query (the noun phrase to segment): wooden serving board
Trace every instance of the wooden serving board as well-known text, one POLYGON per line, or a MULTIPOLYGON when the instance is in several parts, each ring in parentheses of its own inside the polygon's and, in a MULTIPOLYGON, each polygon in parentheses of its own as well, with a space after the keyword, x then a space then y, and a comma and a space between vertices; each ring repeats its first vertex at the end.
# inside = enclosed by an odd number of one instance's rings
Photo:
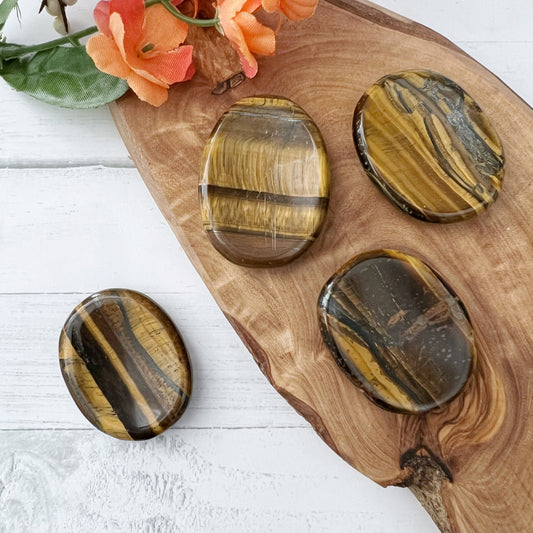
POLYGON ((173 88, 168 102, 157 110, 128 95, 112 106, 115 121, 145 182, 188 255, 229 320, 271 383, 313 426, 330 447, 356 469, 382 485, 409 485, 443 531, 524 533, 533 527, 533 344, 530 337, 533 330, 533 180, 533 111, 497 78, 448 41, 427 29, 362 1, 322 0, 314 17, 298 24, 285 22, 278 36, 277 55, 261 59, 257 77, 220 96, 211 95, 214 81, 198 74, 192 81, 173 88), (442 274, 465 303, 476 331, 479 357, 465 392, 448 406, 425 416, 391 414, 373 405, 337 367, 321 339, 316 311, 317 297, 324 283, 337 269, 356 254, 379 248, 391 248, 417 255, 442 274), (332 194, 326 224, 317 242, 301 258, 286 266, 273 269, 248 269, 231 264, 215 251, 202 230, 197 191, 201 152, 218 117, 240 97, 263 94, 280 95, 296 101, 313 117, 325 138, 332 169, 332 194), (361 95, 376 79, 399 70, 433 69, 457 81, 481 105, 500 135, 506 152, 506 176, 501 197, 486 213, 472 220, 448 225, 430 224, 411 218, 389 203, 364 174, 352 142, 352 114, 361 95))

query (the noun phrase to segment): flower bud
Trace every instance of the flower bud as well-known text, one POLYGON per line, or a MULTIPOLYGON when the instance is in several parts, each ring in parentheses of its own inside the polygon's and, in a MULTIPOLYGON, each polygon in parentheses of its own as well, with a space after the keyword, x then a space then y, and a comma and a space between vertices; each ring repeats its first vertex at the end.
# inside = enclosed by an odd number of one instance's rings
POLYGON ((67 29, 63 20, 61 17, 56 17, 53 22, 53 26, 56 32, 62 35, 66 35, 67 33, 67 29))
POLYGON ((60 7, 59 0, 47 0, 46 7, 45 5, 46 10, 50 15, 55 16, 59 16, 61 11, 60 7))

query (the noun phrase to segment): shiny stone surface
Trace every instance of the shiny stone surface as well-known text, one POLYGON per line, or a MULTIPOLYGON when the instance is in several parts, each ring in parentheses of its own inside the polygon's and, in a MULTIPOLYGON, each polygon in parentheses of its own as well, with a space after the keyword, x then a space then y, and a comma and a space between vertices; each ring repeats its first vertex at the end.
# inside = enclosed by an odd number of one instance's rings
POLYGON ((67 320, 61 333, 59 351, 61 371, 69 392, 85 417, 97 428, 114 437, 125 440, 144 440, 158 435, 177 421, 186 408, 192 387, 190 364, 187 353, 177 330, 165 312, 151 300, 138 292, 121 289, 113 289, 95 293, 77 306, 67 320))
POLYGON ((215 127, 204 150, 199 192, 203 225, 208 237, 217 250, 232 262, 249 267, 262 267, 283 265, 302 254, 313 242, 319 233, 326 214, 329 195, 329 171, 324 143, 318 128, 307 114, 295 103, 281 97, 251 97, 240 100, 223 115, 215 127))
POLYGON ((466 310, 456 295, 431 268, 415 257, 392 250, 379 250, 357 256, 328 281, 319 297, 319 316, 323 337, 338 364, 348 375, 375 403, 390 410, 405 413, 421 413, 440 406, 454 398, 461 390, 469 376, 475 354, 474 335, 466 310))
POLYGON ((504 171, 503 149, 499 138, 487 117, 472 98, 453 81, 437 73, 428 71, 409 71, 384 77, 367 90, 359 102, 354 115, 353 134, 359 157, 369 177, 395 205, 412 216, 431 222, 453 222, 467 219, 482 212, 495 201, 501 188, 504 171))

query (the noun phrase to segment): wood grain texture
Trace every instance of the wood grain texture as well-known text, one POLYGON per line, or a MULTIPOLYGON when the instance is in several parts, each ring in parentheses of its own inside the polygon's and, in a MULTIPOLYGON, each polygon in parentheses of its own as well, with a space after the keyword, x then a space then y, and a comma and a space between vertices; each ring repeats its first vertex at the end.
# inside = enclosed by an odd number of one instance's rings
POLYGON ((113 107, 115 120, 144 179, 198 271, 274 386, 312 423, 334 450, 356 468, 382 485, 415 484, 442 531, 493 531, 520 532, 527 530, 533 516, 528 500, 533 461, 528 453, 533 439, 533 424, 529 417, 527 377, 533 366, 528 336, 531 326, 532 248, 529 233, 531 205, 527 192, 533 137, 533 115, 529 107, 491 74, 453 46, 431 33, 356 1, 348 7, 322 3, 315 17, 300 25, 287 24, 279 38, 277 56, 262 60, 259 76, 223 97, 210 97, 210 86, 200 77, 172 92, 168 105, 156 111, 127 96, 113 107), (440 412, 422 417, 409 417, 383 412, 366 400, 337 368, 320 339, 317 322, 313 310, 321 286, 331 273, 358 252, 381 247, 411 251, 436 268, 453 286, 469 310, 478 338, 479 360, 465 393, 440 412), (238 98, 258 93, 282 94, 305 108, 321 129, 332 161, 333 186, 330 209, 323 234, 302 258, 289 266, 270 271, 250 271, 222 262, 203 235, 197 206, 196 189, 201 151, 215 120, 238 98), (501 136, 507 155, 507 182, 499 203, 481 217, 450 227, 431 228, 398 212, 373 188, 356 160, 351 137, 351 119, 356 102, 368 86, 387 73, 416 68, 436 69, 455 80, 480 103, 501 136))

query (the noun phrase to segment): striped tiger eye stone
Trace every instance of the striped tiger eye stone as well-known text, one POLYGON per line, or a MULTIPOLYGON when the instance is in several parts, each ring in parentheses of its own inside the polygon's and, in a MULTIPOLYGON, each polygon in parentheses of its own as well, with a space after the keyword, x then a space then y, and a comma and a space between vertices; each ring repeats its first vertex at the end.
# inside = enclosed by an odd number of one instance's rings
POLYGON ((167 429, 181 417, 187 405, 191 391, 192 382, 189 359, 178 331, 164 311, 146 296, 137 292, 123 289, 112 289, 96 293, 86 299, 77 306, 66 321, 60 336, 59 349, 61 371, 69 392, 85 417, 98 429, 116 438, 126 440, 142 440, 152 438, 167 429))
POLYGON ((301 254, 313 243, 321 228, 326 214, 329 195, 329 172, 324 142, 318 128, 308 115, 292 101, 278 97, 249 97, 241 100, 231 107, 216 124, 204 150, 199 192, 203 225, 208 237, 216 249, 232 262, 249 267, 279 266, 287 263, 301 254))
POLYGON ((354 141, 361 161, 369 177, 393 203, 412 216, 431 222, 453 222, 466 219, 482 212, 496 200, 504 178, 504 158, 502 144, 487 117, 473 99, 453 81, 439 74, 428 71, 409 71, 384 77, 366 91, 356 107, 353 128, 354 141))
POLYGON ((381 250, 359 255, 332 277, 322 290, 319 300, 319 319, 324 340, 341 369, 379 406, 400 413, 422 413, 445 404, 458 394, 468 379, 475 354, 474 333, 466 311, 461 301, 439 275, 419 259, 397 251, 381 250))

